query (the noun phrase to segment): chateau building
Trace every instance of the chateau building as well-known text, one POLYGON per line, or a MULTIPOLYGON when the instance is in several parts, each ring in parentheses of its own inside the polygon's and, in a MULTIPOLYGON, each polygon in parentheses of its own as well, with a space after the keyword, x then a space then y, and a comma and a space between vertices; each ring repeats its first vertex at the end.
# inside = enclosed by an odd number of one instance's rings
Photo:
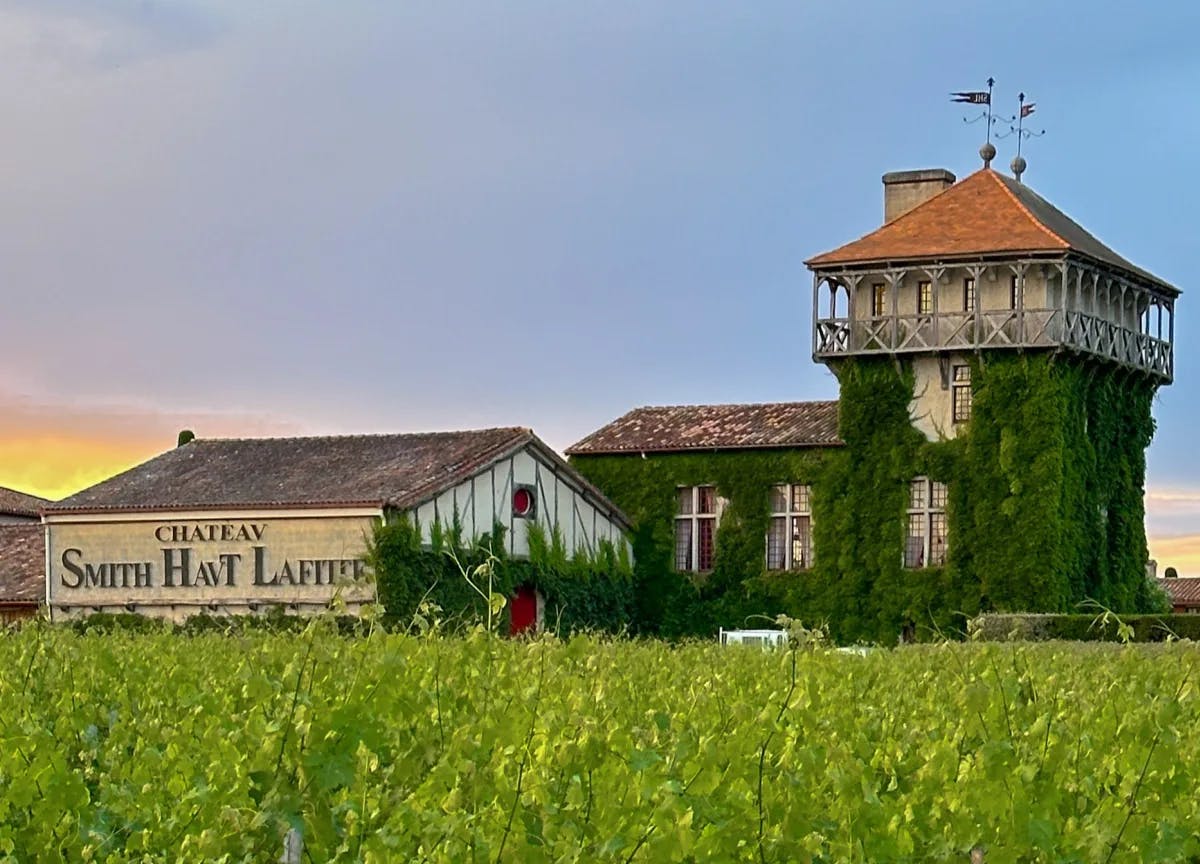
POLYGON ((864 237, 807 261, 813 273, 813 359, 835 366, 842 358, 880 356, 902 358, 911 364, 918 394, 913 420, 928 438, 953 437, 970 415, 970 357, 992 352, 1039 351, 1068 354, 1098 366, 1113 366, 1140 374, 1159 385, 1172 382, 1174 305, 1178 290, 1118 255, 1024 184, 986 167, 959 183, 945 170, 900 172, 884 175, 885 225, 864 237))
MULTIPOLYGON (((408 519, 417 524, 426 543, 436 528, 458 533, 467 544, 503 525, 507 556, 527 556, 531 526, 559 532, 568 551, 594 551, 601 542, 624 546, 627 521, 616 507, 528 429, 515 427, 457 432, 266 439, 193 440, 128 471, 44 508, 46 588, 51 618, 62 619, 102 612, 133 612, 178 620, 194 613, 252 613, 274 609, 303 613, 325 610, 340 599, 350 613, 376 598, 365 557, 375 524, 381 520, 408 519)), ((536 626, 542 607, 536 591, 519 587, 511 605, 514 630, 536 626)))
POLYGON ((828 366, 840 382, 839 403, 639 408, 567 449, 572 461, 632 518, 644 627, 669 633, 744 625, 744 616, 781 613, 828 622, 837 636, 884 640, 917 628, 953 627, 978 610, 1068 611, 1087 598, 1127 611, 1153 608, 1162 598, 1146 576, 1143 487, 1153 393, 1173 379, 1174 287, 1119 255, 1016 178, 985 166, 959 182, 946 170, 906 171, 884 175, 884 224, 863 237, 812 258, 812 358, 828 366), (821 434, 790 434, 802 417, 822 417, 821 434))

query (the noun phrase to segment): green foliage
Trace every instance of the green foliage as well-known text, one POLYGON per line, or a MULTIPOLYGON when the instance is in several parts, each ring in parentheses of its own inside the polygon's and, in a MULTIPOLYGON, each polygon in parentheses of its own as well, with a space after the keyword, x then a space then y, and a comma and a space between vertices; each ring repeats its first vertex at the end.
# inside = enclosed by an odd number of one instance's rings
POLYGON ((320 619, 298 634, 86 633, 35 625, 1 638, 0 856, 16 860, 121 861, 276 861, 290 827, 304 840, 304 860, 380 862, 843 862, 967 861, 970 848, 983 846, 988 861, 1177 862, 1200 857, 1200 742, 1186 724, 1200 709, 1195 677, 1200 650, 1191 645, 943 644, 851 655, 822 649, 768 651, 595 638, 499 640, 477 629, 465 638, 382 633, 345 640, 320 619))
MULTIPOLYGON (((784 450, 664 454, 645 458, 621 456, 576 456, 571 462, 621 508, 634 525, 632 540, 636 589, 635 632, 673 637, 716 634, 718 627, 742 626, 750 615, 774 616, 786 610, 771 595, 770 586, 748 586, 749 577, 763 575, 771 486, 782 482, 814 483, 829 455, 824 449, 784 450), (693 579, 674 570, 674 518, 677 506, 676 487, 715 484, 719 496, 729 501, 717 529, 713 571, 693 579)), ((815 525, 823 520, 822 500, 813 501, 815 525)))
MULTIPOLYGON (((174 633, 180 635, 212 634, 245 635, 256 633, 300 633, 312 623, 312 617, 287 613, 277 605, 264 615, 223 615, 195 614, 177 623, 140 614, 130 613, 98 613, 70 620, 64 626, 80 634, 106 634, 120 631, 144 633, 174 633)), ((361 617, 352 615, 325 616, 342 635, 366 634, 370 624, 361 617)))
POLYGON ((954 477, 966 506, 960 514, 951 513, 952 548, 967 554, 952 558, 958 577, 978 583, 984 610, 1065 612, 1086 598, 1121 612, 1159 611, 1161 601, 1144 575, 1148 554, 1144 531, 1145 450, 1155 430, 1150 410, 1155 386, 1149 380, 1117 369, 1104 369, 1048 355, 1003 355, 977 367, 973 416, 954 477))
POLYGON ((1144 452, 1153 433, 1153 383, 1129 373, 1051 355, 998 354, 973 363, 974 417, 955 440, 929 442, 913 427, 909 412, 914 386, 909 367, 886 358, 841 361, 836 368, 840 384, 839 429, 845 447, 786 451, 735 451, 637 456, 575 456, 572 463, 620 506, 633 521, 639 631, 669 636, 713 634, 719 626, 743 626, 748 616, 785 614, 810 623, 826 622, 837 641, 893 642, 904 631, 919 639, 964 631, 968 619, 982 610, 1064 611, 1088 597, 1120 612, 1161 612, 1163 600, 1143 576, 1147 554, 1143 523, 1144 452), (796 573, 765 572, 764 552, 770 485, 783 482, 812 483, 815 570, 796 573), (695 579, 673 571, 674 487, 711 483, 730 501, 717 531, 713 574, 695 579), (913 570, 902 567, 908 482, 920 475, 948 484, 949 557, 946 565, 913 570))
POLYGON ((179 432, 177 438, 177 446, 183 446, 189 443, 195 439, 195 433, 189 429, 184 429, 179 432))
MULTIPOLYGON (((487 619, 500 610, 490 608, 489 596, 511 597, 522 585, 536 589, 545 600, 544 614, 546 626, 564 633, 587 629, 616 633, 627 629, 632 616, 633 586, 631 565, 625 552, 604 540, 593 555, 569 555, 557 530, 549 537, 536 523, 528 526, 530 554, 527 560, 510 558, 505 554, 504 529, 499 524, 472 547, 466 546, 456 523, 447 529, 437 524, 431 525, 431 544, 423 546, 420 527, 402 517, 377 526, 367 556, 375 576, 379 600, 384 608, 384 625, 391 627, 409 627, 424 602, 438 608, 450 627, 464 627, 487 619), (482 591, 463 575, 479 573, 490 579, 491 588, 482 591)), ((501 615, 501 626, 507 627, 508 612, 501 615)))
POLYGON ((1129 642, 1163 642, 1178 639, 1200 640, 1200 615, 1188 614, 1139 614, 1121 615, 1030 613, 994 613, 980 616, 970 622, 969 629, 973 638, 986 641, 1037 641, 1060 640, 1085 641, 1125 641, 1122 637, 1122 625, 1128 627, 1129 642))

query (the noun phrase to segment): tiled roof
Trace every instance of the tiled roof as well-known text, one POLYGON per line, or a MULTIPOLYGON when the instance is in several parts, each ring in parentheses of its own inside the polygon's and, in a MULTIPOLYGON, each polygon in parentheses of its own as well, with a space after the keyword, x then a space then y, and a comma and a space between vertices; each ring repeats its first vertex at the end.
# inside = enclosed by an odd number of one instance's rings
POLYGON ((889 223, 859 239, 806 261, 810 269, 875 262, 960 258, 992 254, 1015 253, 1041 254, 1074 252, 1125 271, 1175 292, 1174 288, 1119 255, 1023 183, 985 167, 889 223))
POLYGON ((49 500, 0 486, 0 514, 35 517, 39 514, 42 508, 49 504, 49 500))
POLYGON ((45 508, 48 513, 76 511, 209 509, 219 507, 393 506, 401 509, 419 503, 533 442, 545 447, 528 428, 511 427, 471 431, 386 435, 245 439, 197 439, 45 508))
POLYGON ((0 603, 25 602, 38 603, 45 595, 45 564, 44 527, 39 523, 0 525, 0 603))
POLYGON ((685 451, 689 450, 777 448, 841 445, 837 429, 837 401, 814 401, 809 402, 644 407, 633 410, 567 449, 568 455, 685 451))
POLYGON ((1166 591, 1173 605, 1192 607, 1200 607, 1200 578, 1188 577, 1181 578, 1161 578, 1157 579, 1158 584, 1166 591))

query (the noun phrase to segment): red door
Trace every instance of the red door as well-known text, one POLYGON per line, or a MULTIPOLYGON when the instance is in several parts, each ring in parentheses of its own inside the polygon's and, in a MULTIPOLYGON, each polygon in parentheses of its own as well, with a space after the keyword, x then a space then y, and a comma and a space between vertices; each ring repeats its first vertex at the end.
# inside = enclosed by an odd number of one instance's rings
POLYGON ((515 635, 536 630, 537 616, 537 595, 535 590, 528 586, 519 587, 511 601, 511 621, 510 634, 515 635))

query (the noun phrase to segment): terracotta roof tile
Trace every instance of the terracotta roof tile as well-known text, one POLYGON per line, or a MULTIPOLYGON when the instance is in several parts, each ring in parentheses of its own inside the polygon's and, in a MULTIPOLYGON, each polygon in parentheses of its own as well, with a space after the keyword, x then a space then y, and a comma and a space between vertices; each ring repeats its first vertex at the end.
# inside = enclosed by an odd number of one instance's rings
POLYGON ((258 439, 197 439, 45 508, 47 513, 98 510, 210 509, 218 507, 391 506, 405 509, 428 498, 537 439, 528 428, 511 427, 485 430, 410 434, 258 439))
POLYGON ((45 594, 45 563, 44 528, 41 523, 0 525, 0 602, 23 602, 36 603, 42 600, 45 594))
POLYGON ((882 227, 856 240, 805 262, 812 269, 872 262, 934 260, 1008 253, 1042 254, 1075 252, 1120 269, 1174 291, 1167 283, 1123 258, 1027 186, 990 169, 981 169, 882 227))
POLYGON ((1174 605, 1178 605, 1196 608, 1200 608, 1200 578, 1180 577, 1182 578, 1157 578, 1157 582, 1167 593, 1174 605))
POLYGON ((45 499, 0 486, 0 514, 21 516, 36 517, 44 507, 51 503, 45 499))
POLYGON ((816 401, 811 402, 643 407, 633 410, 567 449, 567 455, 609 454, 647 452, 670 452, 703 449, 745 449, 841 445, 837 429, 837 401, 816 401))

